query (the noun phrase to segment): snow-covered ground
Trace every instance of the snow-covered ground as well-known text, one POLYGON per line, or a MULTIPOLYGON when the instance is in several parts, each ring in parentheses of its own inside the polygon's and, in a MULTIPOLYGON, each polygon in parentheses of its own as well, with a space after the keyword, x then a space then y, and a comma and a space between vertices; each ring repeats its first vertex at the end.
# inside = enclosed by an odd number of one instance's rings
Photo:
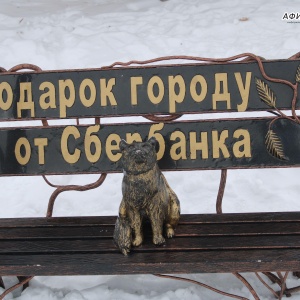
MULTIPOLYGON (((171 0, 162 2, 158 0, 0 0, 0 66, 8 69, 15 65, 26 62, 38 65, 43 69, 93 68, 108 65, 116 61, 144 60, 167 55, 188 55, 208 57, 226 57, 245 52, 251 52, 266 58, 288 58, 300 50, 300 24, 281 20, 285 12, 300 12, 299 1, 261 0, 216 0, 211 2, 194 0, 171 0)), ((187 300, 196 299, 211 300, 224 299, 224 297, 190 284, 143 275, 139 276, 89 276, 67 277, 36 277, 22 294, 19 289, 5 299, 34 300, 158 299, 187 300)), ((224 212, 244 212, 300 210, 298 169, 237 170, 229 172, 223 207, 224 212)), ((40 177, 0 178, 1 196, 0 217, 24 217, 45 215, 48 199, 52 191, 40 177)), ((109 175, 103 186, 95 190, 82 193, 74 192, 61 194, 54 211, 54 216, 83 215, 116 215, 121 197, 121 174, 109 175)), ((169 182, 180 198, 183 213, 214 212, 215 201, 220 175, 219 171, 195 171, 193 175, 185 172, 166 173, 169 182)), ((195 274, 187 276, 226 291, 251 298, 249 291, 233 275, 195 274)), ((89 183, 98 176, 79 176, 54 176, 49 179, 58 184, 89 183)), ((264 300, 273 297, 252 274, 246 274, 247 279, 257 290, 264 300)), ((288 286, 300 284, 299 280, 289 276, 288 286)), ((15 283, 15 278, 4 277, 5 283, 9 285, 15 283)), ((292 297, 300 300, 300 292, 292 297)))

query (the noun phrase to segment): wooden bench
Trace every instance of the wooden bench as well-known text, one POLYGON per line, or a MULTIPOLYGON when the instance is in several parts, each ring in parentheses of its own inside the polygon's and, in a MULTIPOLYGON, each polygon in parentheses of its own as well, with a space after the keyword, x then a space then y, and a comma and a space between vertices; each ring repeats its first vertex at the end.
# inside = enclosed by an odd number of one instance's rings
MULTIPOLYGON (((122 274, 174 274, 224 272, 232 273, 248 287, 255 299, 259 297, 248 282, 238 272, 255 272, 260 280, 267 286, 266 282, 256 273, 261 272, 281 287, 277 294, 268 286, 279 299, 299 289, 286 287, 287 272, 297 272, 300 268, 300 212, 222 214, 222 199, 226 182, 227 168, 291 167, 300 165, 300 158, 295 151, 285 140, 285 131, 297 135, 297 93, 300 80, 299 54, 286 61, 263 63, 261 58, 246 54, 223 60, 211 60, 212 64, 202 65, 115 69, 111 66, 98 70, 55 72, 44 72, 33 66, 20 66, 0 75, 0 102, 2 109, 0 117, 4 120, 41 119, 43 123, 42 127, 0 129, 1 176, 40 175, 51 185, 45 175, 61 174, 102 173, 98 181, 85 186, 52 186, 56 188, 50 199, 46 218, 13 218, 0 220, 0 276, 18 276, 22 284, 28 283, 32 276, 122 274), (221 169, 222 174, 217 202, 217 214, 182 215, 174 239, 167 240, 166 246, 156 247, 151 243, 149 226, 145 227, 145 241, 141 247, 134 248, 128 257, 124 257, 115 246, 112 238, 116 216, 82 217, 52 217, 55 200, 60 193, 71 190, 83 191, 100 186, 108 173, 120 172, 118 142, 122 138, 132 141, 146 138, 155 135, 159 142, 159 164, 162 170, 221 169), (239 95, 238 111, 271 109, 276 115, 271 118, 252 118, 179 122, 175 120, 183 113, 198 113, 194 106, 202 102, 206 83, 206 94, 213 90, 218 96, 210 104, 211 108, 204 103, 201 112, 224 111, 233 111, 233 98, 239 95), (100 124, 99 117, 132 114, 145 116, 155 123, 100 124), (52 118, 79 117, 96 117, 94 126, 49 126, 47 120, 52 118), (119 102, 119 93, 127 95, 128 77, 131 81, 131 108, 119 102), (161 83, 169 85, 169 100, 159 99, 161 83), (190 96, 181 99, 182 82, 191 82, 189 86, 190 96), (231 92, 231 105, 228 100, 226 83, 232 85, 232 78, 236 79, 236 86, 231 92), (101 107, 93 110, 92 96, 101 95, 101 107), (95 83, 95 78, 98 73, 106 80, 100 82, 100 93, 95 83), (292 118, 281 114, 281 109, 292 108, 292 118), (276 84, 276 96, 284 101, 275 103, 272 84, 276 84), (15 73, 22 68, 34 69, 33 73, 15 73), (168 73, 173 74, 187 74, 184 81, 174 75, 167 77, 168 73), (78 95, 72 100, 72 89, 77 92, 76 85, 80 85, 78 95), (52 102, 59 94, 60 106, 55 107, 52 102), (246 58, 245 62, 231 63, 231 60, 246 58), (259 75, 264 79, 254 83, 254 78, 259 75), (147 104, 142 102, 146 94, 150 100, 147 104), (19 105, 12 100, 23 97, 19 105), (224 76, 227 67, 232 77, 224 76), (215 81, 212 89, 209 84, 213 77, 215 81), (152 75, 161 72, 162 79, 152 75), (62 81, 54 82, 57 74, 62 81), (190 106, 181 106, 185 100, 190 106), (166 117, 154 114, 172 114, 166 117), (284 77, 274 78, 278 73, 284 77), (19 85, 19 90, 14 88, 15 84, 19 85), (220 95, 227 96, 222 101, 220 95), (272 78, 265 73, 272 73, 272 78), (92 78, 85 81, 81 78, 92 78)), ((1 295, 1 299, 15 287, 11 287, 1 295)), ((232 295, 213 289, 228 296, 232 295)))
POLYGON ((76 275, 120 274, 193 273, 222 272, 255 272, 286 270, 297 271, 300 267, 299 251, 300 245, 300 213, 265 213, 231 214, 213 215, 215 214, 183 215, 176 233, 176 238, 168 240, 166 246, 158 247, 151 243, 150 234, 150 227, 146 227, 146 242, 140 247, 134 249, 132 254, 127 257, 121 255, 114 243, 112 238, 116 217, 64 217, 13 219, 2 219, 0 224, 1 248, 1 271, 7 275, 21 276, 76 275))
MULTIPOLYGON (((176 238, 167 241, 166 247, 157 247, 152 244, 150 235, 151 231, 148 225, 145 229, 145 240, 144 245, 133 250, 132 256, 124 257, 116 247, 112 238, 116 217, 62 217, 42 218, 2 219, 0 223, 0 266, 1 274, 17 276, 22 279, 30 279, 32 275, 43 276, 63 275, 136 274, 151 274, 221 273, 228 272, 236 274, 240 272, 247 272, 296 271, 300 269, 300 213, 280 213, 225 214, 217 215, 212 214, 182 215, 176 234, 176 238)), ((295 289, 284 288, 284 293, 288 295, 295 289)), ((279 281, 280 286, 284 283, 279 281)))

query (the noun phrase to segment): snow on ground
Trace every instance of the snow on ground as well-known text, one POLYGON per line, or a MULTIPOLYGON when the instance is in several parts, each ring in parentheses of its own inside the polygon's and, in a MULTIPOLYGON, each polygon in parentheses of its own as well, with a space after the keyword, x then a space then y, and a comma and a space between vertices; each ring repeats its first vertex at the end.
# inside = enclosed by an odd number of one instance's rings
MULTIPOLYGON (((156 0, 0 0, 0 66, 8 69, 15 65, 26 62, 38 65, 43 69, 92 68, 108 65, 116 61, 144 60, 167 55, 190 55, 208 57, 226 57, 245 52, 251 52, 266 58, 288 58, 300 50, 300 24, 291 24, 281 20, 284 12, 299 12, 299 1, 225 0, 206 1, 190 0, 171 0, 163 2, 156 0)), ((211 300, 224 299, 224 297, 199 287, 182 282, 160 279, 147 274, 142 276, 88 276, 66 277, 36 277, 31 283, 30 287, 21 294, 20 289, 5 299, 38 300, 155 299, 196 299, 211 300)), ((270 169, 266 170, 238 170, 229 172, 223 207, 224 212, 243 212, 300 210, 298 169, 270 169)), ((0 178, 0 185, 2 193, 0 217, 14 217, 45 216, 48 199, 53 189, 47 186, 40 177, 0 178)), ((121 197, 121 187, 121 174, 109 175, 103 187, 83 193, 72 192, 61 195, 54 210, 54 216, 83 215, 116 215, 121 197)), ((166 177, 180 198, 183 213, 213 213, 220 174, 219 170, 196 172, 192 175, 186 172, 166 173, 166 177)), ((252 298, 247 289, 232 275, 195 274, 187 276, 229 292, 252 298)), ((84 176, 54 176, 50 178, 54 183, 62 184, 79 183, 88 183, 96 179, 96 175, 84 176)), ((246 277, 264 299, 272 299, 272 295, 250 274, 246 277)), ((290 286, 300 283, 292 275, 287 281, 290 286)), ((15 283, 15 278, 4 277, 7 285, 15 283)), ((292 298, 300 300, 300 292, 292 298)))

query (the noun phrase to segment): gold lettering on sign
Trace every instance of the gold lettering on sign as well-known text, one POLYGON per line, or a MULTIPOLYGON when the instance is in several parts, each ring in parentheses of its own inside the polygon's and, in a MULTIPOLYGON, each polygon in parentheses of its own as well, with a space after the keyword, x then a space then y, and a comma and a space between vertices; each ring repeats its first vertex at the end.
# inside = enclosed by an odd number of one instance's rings
POLYGON ((212 132, 212 138, 213 154, 213 158, 220 158, 220 152, 222 152, 224 158, 229 158, 230 156, 227 146, 226 147, 225 142, 228 137, 228 130, 223 130, 220 135, 220 137, 218 131, 214 130, 212 132))
POLYGON ((147 87, 147 93, 150 100, 153 104, 159 104, 162 100, 164 96, 164 86, 163 82, 161 78, 157 76, 153 76, 149 81, 147 87), (158 93, 156 97, 156 95, 154 95, 154 85, 157 85, 158 89, 158 93))
POLYGON ((143 84, 143 78, 139 76, 140 77, 132 77, 130 78, 131 84, 131 105, 137 105, 138 103, 137 90, 137 86, 143 84))
POLYGON ((164 138, 162 134, 157 131, 159 131, 163 129, 164 125, 164 123, 157 123, 159 124, 154 124, 150 127, 148 137, 149 140, 151 137, 155 137, 159 145, 159 150, 157 153, 157 160, 160 160, 163 156, 165 152, 165 149, 166 147, 164 138))
POLYGON ((68 145, 69 139, 72 135, 75 140, 79 138, 80 137, 80 133, 76 126, 67 126, 63 131, 61 139, 61 150, 64 160, 69 163, 72 164, 76 163, 79 160, 81 153, 79 149, 75 148, 74 153, 70 153, 68 145))
POLYGON ((246 75, 246 79, 244 84, 242 78, 242 77, 240 72, 235 72, 234 74, 242 100, 242 103, 238 105, 237 106, 238 111, 241 112, 246 111, 248 104, 249 97, 250 91, 251 77, 252 73, 251 72, 247 72, 246 75))
POLYGON ((109 79, 106 83, 106 79, 102 78, 101 80, 100 78, 100 100, 101 106, 107 107, 108 103, 109 100, 111 106, 117 106, 117 103, 115 97, 113 93, 113 87, 114 87, 116 83, 116 79, 114 78, 109 79))
POLYGON ((207 94, 207 83, 205 79, 202 75, 197 75, 193 77, 190 84, 190 92, 192 97, 194 101, 198 102, 202 102, 205 98, 207 94), (197 92, 197 87, 198 83, 201 88, 201 90, 199 94, 197 92))
POLYGON ((70 79, 66 79, 68 80, 59 80, 59 98, 60 106, 59 104, 60 110, 60 116, 61 118, 65 118, 67 115, 66 110, 67 112, 67 108, 71 108, 74 104, 75 100, 75 89, 73 81, 70 79), (68 96, 66 93, 68 90, 68 96))
POLYGON ((209 132, 204 131, 200 132, 190 131, 188 137, 182 132, 177 130, 171 133, 170 137, 170 141, 174 141, 170 148, 170 156, 175 161, 187 159, 187 143, 189 143, 190 151, 189 157, 191 160, 200 159, 204 160, 209 158, 218 159, 222 157, 226 159, 231 157, 229 150, 232 150, 234 157, 239 158, 245 157, 250 158, 251 156, 251 140, 249 131, 245 129, 236 129, 230 137, 234 139, 232 143, 232 148, 228 149, 226 142, 229 137, 229 130, 223 130, 220 132, 216 130, 209 132), (210 134, 211 136, 211 140, 207 139, 210 134), (197 153, 201 150, 201 154, 197 153))
POLYGON ((120 159, 122 155, 119 150, 119 146, 121 139, 119 135, 115 134, 111 134, 107 137, 106 142, 106 152, 108 157, 112 162, 116 162, 120 159))
POLYGON ((171 145, 170 152, 171 158, 176 161, 176 160, 183 159, 187 159, 186 152, 186 138, 183 132, 179 131, 176 131, 171 134, 170 139, 171 141, 175 141, 177 142, 171 145))
POLYGON ((29 162, 31 155, 31 147, 29 141, 24 137, 20 137, 22 138, 19 138, 15 146, 15 151, 14 149, 15 156, 17 160, 20 165, 25 165, 29 162), (25 149, 23 150, 24 154, 21 153, 21 148, 25 149))
POLYGON ((233 150, 234 156, 238 158, 247 157, 249 158, 252 157, 251 152, 251 140, 249 131, 245 129, 239 129, 235 131, 233 137, 240 140, 235 142, 233 146, 233 150))
POLYGON ((18 118, 21 118, 22 116, 22 110, 29 110, 31 115, 31 117, 35 117, 35 109, 33 100, 32 95, 32 83, 30 82, 21 82, 20 85, 20 98, 18 103, 17 104, 17 114, 18 118))
POLYGON ((41 109, 56 108, 56 102, 55 87, 53 83, 49 82, 44 82, 40 84, 39 89, 40 91, 44 91, 45 92, 41 95, 39 101, 41 109))
POLYGON ((208 136, 207 132, 201 132, 200 135, 200 142, 197 141, 197 133, 195 132, 190 132, 190 158, 192 159, 196 159, 197 157, 197 151, 201 151, 201 158, 204 159, 208 159, 208 136))
POLYGON ((86 108, 90 107, 95 103, 96 99, 96 88, 94 82, 90 79, 84 79, 81 83, 79 89, 79 96, 82 103, 86 108), (89 92, 90 96, 88 98, 86 95, 86 91, 89 90, 89 92))
POLYGON ((176 75, 178 76, 170 76, 168 77, 169 89, 169 112, 172 113, 176 112, 176 103, 182 103, 185 97, 186 89, 184 80, 182 76, 180 75, 176 75), (178 89, 178 91, 177 93, 175 89, 177 85, 178 89))
POLYGON ((84 141, 84 145, 86 157, 89 162, 93 163, 97 162, 100 158, 101 154, 101 142, 98 136, 97 135, 100 129, 100 125, 95 125, 87 128, 84 141), (91 148, 93 144, 94 146, 94 152, 93 154, 91 148))
POLYGON ((231 103, 230 94, 228 91, 228 80, 227 73, 216 73, 215 76, 215 92, 212 96, 213 105, 213 109, 216 110, 217 108, 217 102, 222 102, 220 101, 226 102, 227 108, 227 109, 231 109, 231 103))
POLYGON ((3 82, 1 83, 0 84, 0 109, 6 111, 11 108, 13 100, 13 93, 12 88, 7 82, 3 82), (4 91, 6 94, 6 98, 4 101, 4 91))
POLYGON ((48 146, 48 139, 46 138, 35 138, 34 141, 34 145, 38 147, 38 161, 40 165, 44 165, 45 163, 45 147, 48 146))

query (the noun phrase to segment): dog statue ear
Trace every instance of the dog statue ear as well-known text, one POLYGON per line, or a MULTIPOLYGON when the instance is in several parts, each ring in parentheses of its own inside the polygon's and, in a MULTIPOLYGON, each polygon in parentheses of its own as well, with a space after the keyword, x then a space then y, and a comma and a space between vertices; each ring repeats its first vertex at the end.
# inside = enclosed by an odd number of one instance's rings
POLYGON ((120 142, 119 147, 122 152, 128 145, 127 143, 123 138, 120 142))
POLYGON ((155 137, 151 137, 148 141, 148 143, 149 143, 155 148, 156 148, 158 143, 157 142, 156 138, 155 137))

